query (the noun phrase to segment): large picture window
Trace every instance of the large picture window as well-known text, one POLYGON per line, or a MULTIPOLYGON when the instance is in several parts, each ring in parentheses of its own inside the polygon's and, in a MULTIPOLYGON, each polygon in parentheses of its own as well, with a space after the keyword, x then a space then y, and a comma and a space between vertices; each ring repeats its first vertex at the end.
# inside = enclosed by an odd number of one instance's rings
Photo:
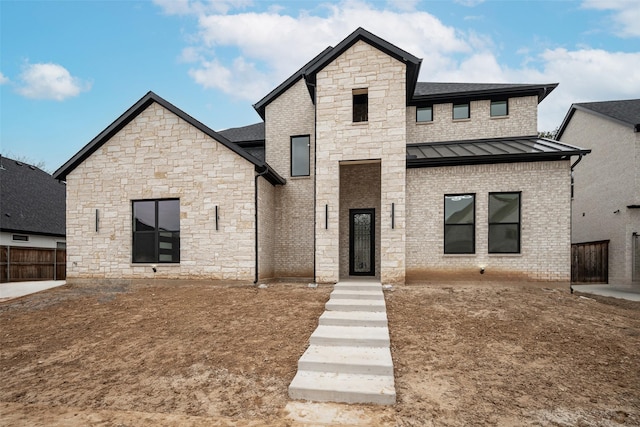
POLYGON ((132 202, 133 214, 133 241, 132 262, 137 263, 180 263, 180 204, 179 199, 163 199, 161 200, 144 200, 132 202))
POLYGON ((445 203, 444 208, 445 216, 444 221, 445 225, 444 234, 444 254, 470 254, 475 253, 475 194, 460 194, 458 195, 445 195, 445 203))
POLYGON ((520 241, 521 207, 520 203, 522 195, 518 192, 510 193, 489 193, 489 224, 488 247, 489 253, 520 253, 520 241))
POLYGON ((291 176, 310 176, 310 135, 305 136, 297 136, 291 137, 291 176))

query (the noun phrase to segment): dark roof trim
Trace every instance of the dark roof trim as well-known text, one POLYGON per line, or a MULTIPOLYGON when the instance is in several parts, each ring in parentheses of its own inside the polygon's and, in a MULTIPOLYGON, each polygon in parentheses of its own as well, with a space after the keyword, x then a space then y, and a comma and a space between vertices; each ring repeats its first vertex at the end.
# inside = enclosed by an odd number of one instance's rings
POLYGON ((419 105, 450 102, 454 101, 465 102, 484 99, 529 96, 538 96, 538 103, 542 102, 558 85, 558 83, 552 83, 550 84, 535 84, 527 85, 515 84, 510 88, 507 84, 505 87, 487 88, 489 89, 481 88, 482 84, 478 84, 478 89, 472 88, 473 84, 469 84, 469 88, 465 89, 441 93, 420 95, 415 93, 409 104, 412 105, 419 105))
POLYGON ((455 141, 446 141, 430 143, 407 144, 407 159, 406 164, 407 168, 414 168, 482 164, 531 162, 544 161, 567 160, 576 155, 586 155, 592 151, 535 136, 525 136, 523 137, 499 138, 455 141), (500 153, 496 153, 494 148, 493 152, 484 149, 488 146, 501 143, 530 144, 535 144, 547 147, 549 151, 538 150, 534 151, 527 151, 519 150, 510 152, 499 148, 500 153), (409 153, 412 147, 421 148, 444 148, 450 152, 456 154, 437 157, 418 157, 409 153), (474 150, 464 148, 474 146, 474 150), (466 152, 466 154, 457 154, 461 152, 466 152), (452 147, 458 150, 450 149, 452 147))
POLYGON ((45 236, 58 237, 65 238, 66 236, 65 234, 53 233, 41 232, 29 230, 25 230, 6 228, 0 228, 0 231, 3 232, 18 234, 25 234, 32 235, 45 236))
POLYGON ((295 84, 296 82, 304 77, 304 71, 310 66, 333 49, 333 48, 329 46, 323 51, 302 67, 291 76, 256 103, 253 106, 263 120, 265 119, 265 114, 266 106, 295 84))
POLYGON ((348 49, 357 42, 361 40, 401 62, 406 63, 406 95, 407 103, 413 95, 422 60, 368 31, 359 27, 332 49, 327 51, 323 56, 314 59, 304 72, 307 84, 311 86, 315 86, 316 80, 316 73, 325 67, 332 61, 341 55, 348 49))
POLYGON ((628 205, 627 208, 630 209, 640 209, 640 205, 635 205, 635 204, 633 205, 628 205))
MULTIPOLYGON (((594 110, 578 103, 571 104, 571 106, 564 119, 560 127, 556 136, 554 136, 558 139, 560 139, 565 130, 573 116, 575 111, 579 110, 611 121, 633 129, 634 132, 640 132, 640 123, 636 123, 630 122, 616 118, 611 116, 594 110)), ((614 101, 608 101, 611 102, 616 102, 614 101)))
POLYGON ((121 130, 154 102, 168 110, 188 123, 225 146, 251 163, 254 164, 257 172, 261 172, 266 167, 269 171, 265 177, 272 183, 284 184, 284 179, 280 176, 264 162, 260 161, 235 144, 175 106, 154 93, 150 91, 84 147, 53 174, 54 179, 65 180, 67 175, 121 130))

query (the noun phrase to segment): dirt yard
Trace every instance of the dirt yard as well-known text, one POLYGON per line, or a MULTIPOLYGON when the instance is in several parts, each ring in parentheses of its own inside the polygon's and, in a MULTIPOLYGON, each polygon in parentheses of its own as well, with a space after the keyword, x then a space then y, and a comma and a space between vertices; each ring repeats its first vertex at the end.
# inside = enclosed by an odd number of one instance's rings
MULTIPOLYGON (((329 286, 312 289, 300 284, 271 284, 267 289, 194 283, 178 285, 147 285, 93 288, 67 286, 0 304, 0 426, 153 426, 157 425, 218 426, 296 425, 302 421, 289 413, 293 405, 287 397, 287 388, 331 290, 329 286)), ((343 419, 354 424, 415 426, 522 425, 561 426, 640 426, 640 303, 571 295, 567 288, 536 284, 459 284, 402 286, 386 292, 398 401, 395 406, 338 405, 316 406, 316 411, 344 410, 352 415, 343 419)), ((314 410, 302 411, 302 419, 312 421, 314 410)))

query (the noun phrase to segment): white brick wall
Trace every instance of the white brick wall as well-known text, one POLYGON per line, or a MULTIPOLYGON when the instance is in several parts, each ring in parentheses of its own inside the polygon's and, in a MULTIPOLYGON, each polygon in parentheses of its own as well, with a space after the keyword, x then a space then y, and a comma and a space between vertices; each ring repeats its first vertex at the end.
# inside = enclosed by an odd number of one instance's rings
POLYGON ((407 143, 433 142, 463 139, 474 139, 532 135, 537 135, 537 95, 524 97, 510 98, 508 102, 508 116, 502 117, 490 117, 490 100, 470 101, 470 119, 462 120, 452 120, 453 103, 436 104, 433 107, 433 122, 416 123, 416 106, 407 107, 407 143))
POLYGON ((91 279, 137 279, 154 277, 149 264, 132 264, 132 200, 143 199, 180 198, 180 229, 181 259, 179 264, 159 264, 155 277, 160 279, 222 279, 253 280, 255 266, 254 225, 254 165, 160 106, 155 102, 132 121, 67 176, 67 278, 70 282, 91 279), (218 204, 220 213, 219 231, 215 230, 215 208, 218 204), (95 209, 100 213, 100 229, 95 231, 95 209))
POLYGON ((549 281, 570 281, 570 163, 566 161, 523 163, 407 169, 407 280, 477 280, 514 279, 549 281), (521 191, 521 254, 488 254, 488 192, 514 192, 521 191), (476 193, 476 252, 470 255, 444 255, 444 194, 476 193), (482 277, 479 273, 481 265, 485 267, 485 273, 482 277))

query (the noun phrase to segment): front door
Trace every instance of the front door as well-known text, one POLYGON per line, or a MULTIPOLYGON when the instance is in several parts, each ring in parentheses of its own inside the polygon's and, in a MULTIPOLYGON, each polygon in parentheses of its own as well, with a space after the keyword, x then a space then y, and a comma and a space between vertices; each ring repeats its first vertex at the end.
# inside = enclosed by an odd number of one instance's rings
POLYGON ((349 248, 349 275, 375 276, 375 209, 350 209, 349 213, 350 221, 349 248))

